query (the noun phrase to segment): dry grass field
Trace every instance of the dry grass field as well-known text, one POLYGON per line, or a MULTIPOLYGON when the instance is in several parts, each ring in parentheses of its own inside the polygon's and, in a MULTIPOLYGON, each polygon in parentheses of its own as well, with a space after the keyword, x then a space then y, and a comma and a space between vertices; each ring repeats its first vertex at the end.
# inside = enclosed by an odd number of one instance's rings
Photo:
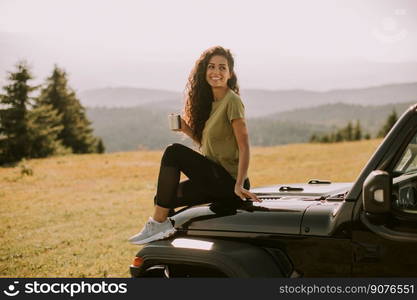
MULTIPOLYGON (((0 277, 129 277, 128 266, 139 248, 128 243, 127 238, 138 231, 151 213, 159 164, 162 151, 138 151, 136 152, 116 153, 101 155, 74 155, 32 160, 25 162, 33 169, 33 176, 22 176, 20 166, 12 168, 0 168, 0 277)), ((262 148, 252 148, 251 166, 249 172, 253 187, 265 185, 307 181, 312 178, 327 179, 334 181, 353 181, 381 140, 376 140, 357 142, 349 142, 337 144, 301 144, 262 148)))

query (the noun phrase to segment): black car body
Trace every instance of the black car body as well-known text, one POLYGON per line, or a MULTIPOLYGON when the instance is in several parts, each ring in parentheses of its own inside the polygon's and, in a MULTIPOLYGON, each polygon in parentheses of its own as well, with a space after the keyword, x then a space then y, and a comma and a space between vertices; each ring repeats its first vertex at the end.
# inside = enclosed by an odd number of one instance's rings
POLYGON ((297 277, 301 276, 312 277, 385 276, 398 277, 417 276, 417 104, 406 111, 391 130, 370 159, 354 183, 332 183, 315 179, 303 184, 277 185, 252 189, 264 201, 260 203, 248 202, 238 209, 231 209, 209 205, 186 208, 172 216, 178 233, 171 238, 146 244, 137 254, 136 263, 129 268, 133 277, 161 276, 166 277, 297 277))

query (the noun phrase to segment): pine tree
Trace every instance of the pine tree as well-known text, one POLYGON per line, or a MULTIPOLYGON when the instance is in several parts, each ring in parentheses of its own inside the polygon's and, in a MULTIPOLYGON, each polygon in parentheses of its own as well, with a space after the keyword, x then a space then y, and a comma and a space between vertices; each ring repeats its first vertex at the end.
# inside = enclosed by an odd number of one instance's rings
POLYGON ((329 136, 327 135, 325 135, 321 137, 320 142, 323 143, 329 143, 330 141, 329 136))
POLYGON ((336 136, 337 132, 335 131, 331 131, 333 132, 329 132, 328 135, 327 134, 330 143, 335 143, 336 141, 336 136))
POLYGON ((343 140, 343 136, 340 130, 338 130, 335 135, 335 142, 342 142, 343 140))
POLYGON ((27 123, 28 133, 27 135, 29 148, 28 157, 38 158, 45 157, 55 154, 62 154, 70 152, 69 150, 64 147, 57 137, 64 127, 61 124, 61 116, 58 115, 57 111, 53 109, 51 105, 37 104, 33 109, 28 112, 27 117, 27 123))
POLYGON ((385 124, 384 125, 380 130, 377 135, 378 138, 382 138, 385 137, 397 121, 398 119, 395 109, 393 111, 388 117, 385 124))
POLYGON ((51 76, 47 79, 46 86, 41 90, 41 94, 39 98, 41 103, 50 105, 56 110, 62 118, 63 129, 58 136, 64 146, 70 148, 75 153, 92 153, 98 151, 98 140, 93 136, 92 131, 91 124, 86 116, 85 109, 77 98, 75 92, 68 87, 68 82, 67 75, 65 71, 55 66, 51 76))
POLYGON ((311 136, 309 141, 310 143, 314 143, 318 142, 319 139, 316 134, 314 134, 312 135, 311 136))
POLYGON ((30 150, 30 146, 28 142, 28 129, 27 122, 28 112, 32 99, 30 95, 37 87, 27 84, 33 77, 26 62, 22 61, 17 63, 15 72, 9 72, 8 80, 10 81, 10 84, 4 87, 5 94, 0 95, 0 163, 15 162, 29 155, 30 150))
POLYGON ((355 127, 353 129, 353 140, 358 141, 362 139, 362 130, 360 125, 360 121, 358 120, 357 119, 355 127))
POLYGON ((105 151, 105 147, 101 138, 98 139, 97 149, 97 153, 104 153, 105 151))
POLYGON ((351 122, 348 122, 347 126, 344 129, 344 140, 349 141, 351 141, 353 137, 353 128, 351 122))

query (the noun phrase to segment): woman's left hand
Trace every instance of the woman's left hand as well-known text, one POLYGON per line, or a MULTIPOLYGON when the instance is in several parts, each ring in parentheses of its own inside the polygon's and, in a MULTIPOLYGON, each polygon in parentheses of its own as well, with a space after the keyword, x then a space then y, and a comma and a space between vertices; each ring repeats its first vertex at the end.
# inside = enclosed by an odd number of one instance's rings
POLYGON ((241 186, 242 185, 236 184, 235 187, 234 191, 236 195, 240 197, 242 200, 246 200, 248 199, 254 202, 263 202, 257 196, 241 186))

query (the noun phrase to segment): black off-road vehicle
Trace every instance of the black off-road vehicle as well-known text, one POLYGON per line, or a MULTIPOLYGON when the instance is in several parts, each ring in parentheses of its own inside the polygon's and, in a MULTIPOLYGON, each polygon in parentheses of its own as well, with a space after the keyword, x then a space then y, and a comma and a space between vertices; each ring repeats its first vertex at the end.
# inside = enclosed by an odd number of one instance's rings
POLYGON ((208 205, 204 205, 183 209, 172 216, 178 231, 173 237, 147 244, 139 251, 130 269, 132 277, 344 277, 352 276, 369 277, 387 276, 396 277, 417 276, 417 103, 404 113, 380 145, 359 175, 354 183, 334 183, 315 179, 305 184, 276 185, 252 189, 264 202, 259 203, 248 202, 237 209, 208 205))

